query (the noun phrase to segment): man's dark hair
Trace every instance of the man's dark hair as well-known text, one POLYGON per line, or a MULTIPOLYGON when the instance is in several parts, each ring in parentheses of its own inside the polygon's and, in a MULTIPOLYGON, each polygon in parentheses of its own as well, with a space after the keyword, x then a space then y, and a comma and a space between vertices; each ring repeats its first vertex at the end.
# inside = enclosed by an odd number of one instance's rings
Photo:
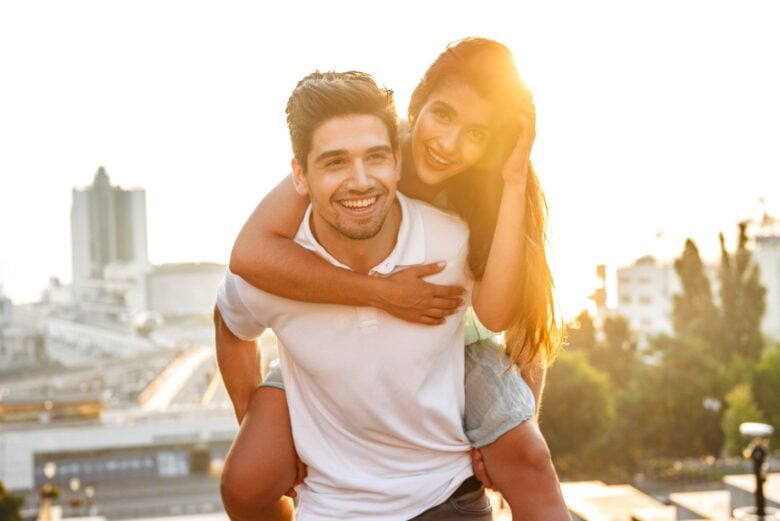
POLYGON ((396 150, 398 142, 397 121, 392 91, 378 86, 372 76, 359 71, 337 72, 322 72, 316 71, 301 79, 289 98, 286 109, 288 126, 295 159, 303 166, 303 172, 307 172, 307 158, 312 146, 312 137, 317 128, 331 118, 355 114, 376 116, 383 122, 387 129, 392 148, 396 150))

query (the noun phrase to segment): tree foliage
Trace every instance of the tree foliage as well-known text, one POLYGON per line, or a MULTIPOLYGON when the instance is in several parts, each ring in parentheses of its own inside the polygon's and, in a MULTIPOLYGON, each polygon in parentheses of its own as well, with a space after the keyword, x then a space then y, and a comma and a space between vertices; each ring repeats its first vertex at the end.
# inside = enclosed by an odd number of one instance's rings
POLYGON ((777 344, 766 350, 765 350, 756 368, 753 384, 753 392, 757 405, 764 414, 767 421, 775 427, 775 440, 780 440, 780 344, 777 344))
POLYGON ((609 380, 607 375, 591 366, 582 353, 562 352, 548 373, 540 424, 558 468, 563 473, 574 466, 590 463, 582 458, 582 453, 596 446, 602 441, 608 430, 613 419, 613 404, 609 380))
POLYGON ((24 498, 21 496, 14 495, 7 491, 1 480, 0 482, 0 521, 21 521, 21 508, 23 504, 24 498))
POLYGON ((725 450, 728 455, 740 455, 746 443, 739 430, 740 424, 744 422, 765 422, 762 412, 758 409, 749 384, 744 383, 736 386, 727 394, 725 399, 727 406, 722 422, 722 426, 725 436, 725 450))
POLYGON ((641 442, 647 455, 662 457, 694 457, 719 454, 723 440, 723 435, 720 427, 722 410, 720 397, 722 393, 719 364, 708 355, 708 347, 701 340, 690 337, 676 337, 660 336, 652 340, 652 349, 658 363, 645 365, 637 376, 637 394, 644 398, 635 405, 640 409, 642 437, 641 442))
POLYGON ((674 267, 679 279, 682 290, 681 294, 674 295, 673 302, 672 320, 675 333, 679 336, 689 336, 700 339, 714 348, 718 342, 720 326, 719 312, 714 302, 709 279, 699 253, 697 245, 689 238, 685 243, 684 249, 680 257, 674 261, 674 267))
POLYGON ((736 253, 731 254, 727 251, 723 234, 719 236, 721 248, 721 263, 719 275, 721 284, 720 295, 722 318, 720 349, 721 357, 728 361, 733 358, 741 357, 751 362, 757 362, 763 349, 764 343, 761 331, 761 324, 765 310, 766 289, 760 283, 758 265, 752 260, 752 254, 748 248, 747 223, 739 223, 736 253))

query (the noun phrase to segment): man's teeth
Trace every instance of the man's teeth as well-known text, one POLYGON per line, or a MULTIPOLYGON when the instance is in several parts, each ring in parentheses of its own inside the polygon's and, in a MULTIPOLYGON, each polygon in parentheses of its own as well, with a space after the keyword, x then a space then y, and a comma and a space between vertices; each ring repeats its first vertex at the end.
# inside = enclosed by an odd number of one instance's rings
POLYGON ((443 165, 450 165, 452 162, 444 159, 440 156, 436 154, 433 150, 429 148, 428 150, 431 157, 437 162, 443 165))
POLYGON ((341 201, 341 204, 346 207, 352 209, 356 209, 365 208, 372 205, 377 201, 377 197, 368 198, 356 200, 347 200, 341 201))

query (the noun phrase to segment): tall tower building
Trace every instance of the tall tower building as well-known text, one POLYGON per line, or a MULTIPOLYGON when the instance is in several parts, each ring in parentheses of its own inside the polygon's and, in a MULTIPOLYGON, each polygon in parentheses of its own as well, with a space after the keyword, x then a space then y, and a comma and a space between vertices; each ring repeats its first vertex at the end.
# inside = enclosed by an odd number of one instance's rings
POLYGON ((89 279, 103 279, 106 266, 113 263, 130 264, 144 267, 148 265, 145 193, 143 189, 125 190, 118 186, 112 186, 104 168, 101 165, 97 171, 92 185, 81 189, 74 188, 71 215, 72 253, 73 259, 73 283, 78 284, 89 279))

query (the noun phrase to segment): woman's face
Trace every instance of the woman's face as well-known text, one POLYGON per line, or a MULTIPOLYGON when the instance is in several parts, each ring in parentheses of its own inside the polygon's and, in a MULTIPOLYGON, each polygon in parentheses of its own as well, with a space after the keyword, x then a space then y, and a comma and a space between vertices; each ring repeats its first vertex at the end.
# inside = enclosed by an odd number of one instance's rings
POLYGON ((469 85, 462 81, 453 79, 444 81, 432 92, 420 110, 411 134, 412 152, 416 173, 419 179, 427 184, 437 184, 470 168, 481 159, 493 137, 490 122, 494 120, 494 108, 469 85))

